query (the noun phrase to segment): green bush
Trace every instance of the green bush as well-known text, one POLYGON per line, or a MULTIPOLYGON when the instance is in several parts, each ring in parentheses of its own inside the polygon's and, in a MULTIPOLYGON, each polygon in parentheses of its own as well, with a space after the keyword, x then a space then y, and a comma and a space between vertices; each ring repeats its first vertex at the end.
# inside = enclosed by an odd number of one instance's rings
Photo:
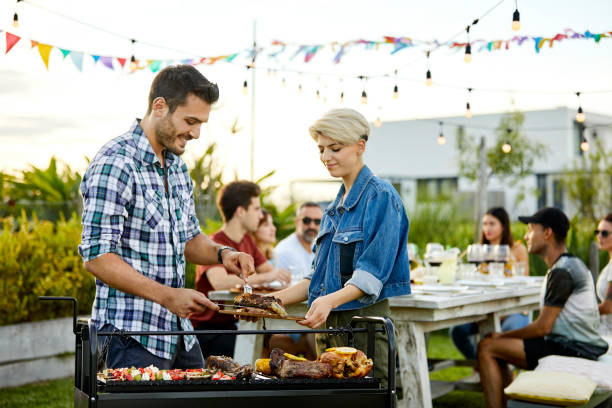
POLYGON ((39 220, 35 217, 29 220, 24 213, 17 219, 12 217, 0 218, 0 308, 0 325, 28 322, 68 316, 72 315, 72 304, 67 302, 45 302, 37 300, 39 296, 70 296, 78 298, 79 314, 89 314, 95 293, 95 282, 93 276, 85 270, 77 249, 80 242, 81 227, 79 219, 75 216, 67 220, 60 219, 57 223, 39 220))

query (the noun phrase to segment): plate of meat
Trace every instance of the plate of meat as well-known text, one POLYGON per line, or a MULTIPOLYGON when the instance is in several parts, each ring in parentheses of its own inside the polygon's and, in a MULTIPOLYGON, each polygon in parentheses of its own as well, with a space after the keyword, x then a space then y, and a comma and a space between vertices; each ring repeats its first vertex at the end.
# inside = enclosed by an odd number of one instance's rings
POLYGON ((231 309, 224 309, 224 305, 220 305, 222 309, 218 311, 219 313, 240 316, 267 318, 282 319, 300 321, 306 318, 303 316, 291 316, 287 313, 280 300, 272 296, 267 296, 255 294, 240 294, 234 298, 234 303, 231 309))

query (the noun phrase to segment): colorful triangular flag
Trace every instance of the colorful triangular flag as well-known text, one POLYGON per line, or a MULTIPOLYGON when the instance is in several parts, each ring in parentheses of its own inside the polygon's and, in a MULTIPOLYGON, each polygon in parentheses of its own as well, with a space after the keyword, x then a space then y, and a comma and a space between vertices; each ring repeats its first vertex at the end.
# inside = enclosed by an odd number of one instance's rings
POLYGON ((82 72, 83 58, 83 52, 73 51, 70 54, 70 56, 77 69, 82 72))
POLYGON ((8 32, 6 32, 6 53, 4 54, 7 54, 20 39, 21 38, 17 36, 8 32))
POLYGON ((100 56, 94 55, 92 55, 93 59, 94 59, 94 63, 98 63, 97 62, 100 58, 100 56))
POLYGON ((38 46, 39 42, 35 40, 31 40, 31 48, 36 48, 34 47, 38 46))
POLYGON ((51 45, 45 44, 40 44, 39 42, 38 46, 38 50, 45 65, 48 71, 49 62, 49 58, 51 50, 53 47, 51 45))
POLYGON ((126 58, 117 58, 117 60, 121 66, 123 69, 124 67, 126 62, 126 58))
POLYGON ((158 71, 161 67, 162 61, 160 60, 153 60, 148 62, 150 70, 154 73, 158 71))
POLYGON ((103 65, 112 70, 114 70, 112 59, 114 58, 106 56, 102 56, 101 58, 100 56, 100 61, 101 61, 103 65))
POLYGON ((58 49, 62 52, 64 60, 71 52, 71 50, 68 50, 60 48, 58 49))

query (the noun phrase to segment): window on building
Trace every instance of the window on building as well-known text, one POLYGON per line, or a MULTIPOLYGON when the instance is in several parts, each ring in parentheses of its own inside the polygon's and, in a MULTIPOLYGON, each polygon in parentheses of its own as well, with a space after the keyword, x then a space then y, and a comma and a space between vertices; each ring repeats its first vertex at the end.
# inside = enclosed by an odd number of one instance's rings
POLYGON ((452 197, 458 190, 458 177, 451 177, 449 178, 430 178, 417 180, 417 201, 424 201, 446 199, 452 197))
POLYGON ((563 204, 564 200, 564 192, 561 181, 559 180, 553 180, 552 188, 553 194, 553 206, 556 208, 563 210, 564 208, 563 204))
POLYGON ((537 192, 538 196, 537 203, 537 208, 540 209, 547 207, 547 174, 536 174, 537 188, 537 192))

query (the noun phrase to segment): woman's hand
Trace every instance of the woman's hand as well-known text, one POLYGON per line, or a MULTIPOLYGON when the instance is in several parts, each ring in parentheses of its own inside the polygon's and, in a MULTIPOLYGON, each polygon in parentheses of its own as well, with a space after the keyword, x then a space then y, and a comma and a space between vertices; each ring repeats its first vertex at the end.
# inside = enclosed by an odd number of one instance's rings
POLYGON ((330 313, 333 308, 333 303, 332 299, 328 296, 324 296, 318 298, 314 300, 310 308, 305 317, 306 319, 298 322, 299 324, 315 329, 325 324, 326 321, 330 313))
POLYGON ((291 273, 289 270, 282 268, 278 268, 274 270, 275 274, 275 280, 276 280, 280 281, 283 285, 283 287, 285 287, 289 285, 291 281, 291 273))

